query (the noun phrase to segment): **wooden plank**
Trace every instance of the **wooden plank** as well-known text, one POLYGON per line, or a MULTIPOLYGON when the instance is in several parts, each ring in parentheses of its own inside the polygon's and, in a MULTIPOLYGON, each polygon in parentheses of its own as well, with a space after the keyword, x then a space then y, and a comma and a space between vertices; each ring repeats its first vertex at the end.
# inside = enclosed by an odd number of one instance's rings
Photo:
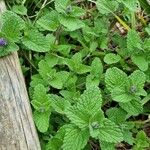
MULTIPOLYGON (((13 53, 13 54, 0 58, 0 150, 41 150, 37 134, 32 117, 32 112, 30 106, 29 99, 27 93, 25 84, 18 57, 17 53, 13 53)), ((4 1, 0 0, 0 13, 1 13, 5 10, 5 6, 4 1)))

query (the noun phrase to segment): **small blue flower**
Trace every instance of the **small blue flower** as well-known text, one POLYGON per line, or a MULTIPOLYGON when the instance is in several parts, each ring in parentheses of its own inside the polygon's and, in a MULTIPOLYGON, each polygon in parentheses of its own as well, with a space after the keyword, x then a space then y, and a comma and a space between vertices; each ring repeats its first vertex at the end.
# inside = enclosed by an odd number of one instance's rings
POLYGON ((0 48, 2 46, 6 46, 7 45, 7 41, 3 38, 0 38, 0 48))

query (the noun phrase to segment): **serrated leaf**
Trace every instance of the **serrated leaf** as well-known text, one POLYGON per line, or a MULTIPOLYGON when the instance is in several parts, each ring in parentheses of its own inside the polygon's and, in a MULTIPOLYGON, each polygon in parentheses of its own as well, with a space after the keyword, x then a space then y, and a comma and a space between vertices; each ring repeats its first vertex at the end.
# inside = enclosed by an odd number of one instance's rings
POLYGON ((59 15, 59 20, 62 25, 68 29, 66 30, 73 31, 74 31, 78 29, 83 28, 85 24, 84 25, 83 21, 79 20, 79 19, 67 16, 61 15, 59 15))
POLYGON ((148 62, 145 58, 144 56, 137 55, 133 55, 131 58, 133 63, 138 66, 140 70, 145 71, 148 69, 148 62))
POLYGON ((51 95, 52 102, 52 106, 55 111, 61 114, 64 114, 66 109, 66 108, 70 106, 70 102, 69 102, 65 99, 59 96, 55 95, 51 95))
POLYGON ((119 126, 118 126, 114 123, 107 119, 104 119, 102 124, 100 125, 98 137, 100 141, 103 141, 113 143, 119 142, 123 141, 123 135, 120 129, 119 130, 119 126))
POLYGON ((101 141, 100 140, 100 144, 101 150, 107 150, 105 149, 110 150, 115 150, 115 145, 116 144, 107 142, 101 141))
POLYGON ((75 6, 71 6, 70 4, 71 10, 72 11, 68 12, 68 14, 69 16, 74 17, 80 17, 84 15, 85 15, 86 11, 80 7, 75 6))
POLYGON ((109 109, 108 109, 106 113, 109 119, 110 120, 115 123, 117 124, 121 124, 121 123, 125 122, 127 114, 126 111, 125 111, 121 108, 113 107, 109 109))
POLYGON ((112 91, 113 89, 118 87, 119 88, 125 85, 128 79, 126 74, 121 70, 115 67, 107 69, 105 76, 105 79, 106 85, 108 89, 108 90, 112 91))
POLYGON ((33 118, 37 127, 39 131, 43 133, 47 131, 49 126, 49 123, 50 111, 49 111, 42 113, 38 111, 34 111, 33 118))
POLYGON ((66 9, 70 2, 70 0, 61 0, 61 1, 59 0, 55 0, 55 7, 56 11, 58 11, 60 13, 66 13, 66 9))
POLYGON ((48 13, 43 16, 39 19, 37 20, 37 24, 41 26, 44 30, 52 31, 56 31, 59 25, 58 17, 58 13, 56 11, 52 11, 48 13))
POLYGON ((27 13, 27 8, 25 6, 21 5, 13 5, 12 10, 14 12, 20 15, 26 15, 27 13))
POLYGON ((91 118, 95 113, 96 115, 98 111, 99 113, 102 104, 101 93, 98 87, 92 87, 88 89, 81 95, 81 96, 78 101, 76 105, 70 107, 66 110, 66 114, 69 119, 70 119, 72 123, 76 124, 79 128, 82 128, 87 127, 91 118))
POLYGON ((107 0, 108 1, 104 0, 98 0, 96 3, 96 5, 98 9, 101 14, 108 14, 113 12, 117 9, 118 5, 119 4, 115 1, 107 0))
POLYGON ((54 138, 51 139, 48 143, 47 145, 46 143, 46 150, 59 150, 61 147, 63 143, 60 139, 54 137, 54 138))
POLYGON ((75 72, 79 74, 83 74, 91 71, 91 67, 86 65, 82 64, 82 57, 81 53, 77 53, 73 55, 71 59, 65 59, 64 63, 68 66, 70 70, 75 72))
POLYGON ((141 131, 138 132, 136 136, 135 143, 135 147, 134 145, 133 150, 143 150, 149 148, 150 144, 150 140, 147 136, 145 132, 141 130, 141 131))
POLYGON ((63 150, 79 150, 84 148, 88 141, 89 137, 89 133, 87 129, 82 130, 72 125, 69 125, 67 129, 66 130, 66 131, 63 143, 63 150))
POLYGON ((135 98, 134 92, 133 94, 126 90, 126 87, 121 88, 117 87, 116 89, 115 87, 113 91, 112 89, 111 96, 114 101, 121 102, 125 103, 130 101, 135 98))
POLYGON ((145 76, 144 72, 140 71, 141 70, 137 70, 133 72, 129 77, 129 78, 133 85, 134 85, 138 88, 143 88, 146 80, 146 76, 145 76))
POLYGON ((140 98, 136 98, 138 99, 133 99, 132 101, 125 103, 119 103, 120 107, 126 111, 129 115, 134 115, 135 116, 141 113, 142 113, 143 109, 142 103, 140 98))
POLYGON ((119 55, 111 53, 107 54, 106 54, 104 58, 104 62, 108 64, 111 64, 119 62, 121 58, 119 55))
POLYGON ((46 38, 43 34, 36 30, 29 30, 31 31, 27 31, 27 32, 22 40, 22 43, 30 50, 32 50, 38 52, 46 52, 50 50, 50 45, 49 41, 50 42, 48 38, 46 38))
POLYGON ((7 11, 3 13, 2 16, 2 23, 1 32, 3 32, 6 36, 7 38, 13 42, 17 42, 20 38, 21 34, 20 30, 21 30, 25 27, 25 23, 19 16, 14 13, 10 11, 7 11))
POLYGON ((42 77, 38 74, 34 75, 31 77, 31 79, 30 86, 33 87, 38 86, 36 85, 41 84, 45 86, 48 84, 41 78, 42 77))
POLYGON ((122 0, 121 1, 125 6, 126 7, 131 11, 136 12, 138 8, 137 5, 138 4, 138 0, 124 0, 126 1, 122 0))
POLYGON ((47 95, 47 89, 41 84, 37 84, 39 85, 35 86, 34 90, 33 99, 31 102, 34 107, 34 108, 40 112, 44 112, 49 110, 50 108, 51 103, 49 95, 47 95))
POLYGON ((127 40, 127 48, 130 53, 133 54, 134 51, 134 53, 137 52, 142 49, 142 42, 138 33, 134 30, 130 30, 128 31, 127 40))

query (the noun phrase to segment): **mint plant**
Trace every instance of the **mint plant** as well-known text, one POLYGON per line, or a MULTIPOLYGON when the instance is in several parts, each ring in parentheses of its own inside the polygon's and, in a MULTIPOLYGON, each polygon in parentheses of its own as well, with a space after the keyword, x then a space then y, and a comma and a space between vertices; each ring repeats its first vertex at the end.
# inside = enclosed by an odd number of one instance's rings
POLYGON ((18 51, 31 101, 34 122, 37 128, 41 144, 42 150, 86 150, 99 149, 104 150, 127 149, 144 150, 150 148, 149 135, 149 120, 150 79, 149 56, 150 42, 149 38, 150 34, 149 17, 149 5, 148 1, 140 0, 96 0, 83 0, 79 1, 65 0, 40 1, 34 0, 29 1, 25 0, 14 0, 7 3, 9 10, 2 14, 2 24, 0 34, 0 57, 3 57, 15 51, 18 51))

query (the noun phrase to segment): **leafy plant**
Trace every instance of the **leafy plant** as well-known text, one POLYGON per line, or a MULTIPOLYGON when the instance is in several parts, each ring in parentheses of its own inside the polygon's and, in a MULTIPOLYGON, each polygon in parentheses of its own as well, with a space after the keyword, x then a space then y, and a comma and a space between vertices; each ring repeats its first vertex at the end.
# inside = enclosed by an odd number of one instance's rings
POLYGON ((78 1, 64 0, 53 0, 49 1, 45 0, 40 1, 36 0, 26 1, 14 0, 7 3, 9 10, 2 14, 2 24, 0 34, 0 57, 3 57, 13 52, 18 50, 31 101, 34 122, 37 128, 41 144, 42 150, 85 150, 100 149, 104 150, 127 149, 143 150, 150 147, 148 132, 146 129, 150 121, 149 117, 150 81, 149 55, 150 43, 149 19, 144 16, 142 12, 146 10, 146 16, 150 14, 148 10, 149 5, 146 1, 138 0, 99 0, 95 1, 89 0, 78 1))

